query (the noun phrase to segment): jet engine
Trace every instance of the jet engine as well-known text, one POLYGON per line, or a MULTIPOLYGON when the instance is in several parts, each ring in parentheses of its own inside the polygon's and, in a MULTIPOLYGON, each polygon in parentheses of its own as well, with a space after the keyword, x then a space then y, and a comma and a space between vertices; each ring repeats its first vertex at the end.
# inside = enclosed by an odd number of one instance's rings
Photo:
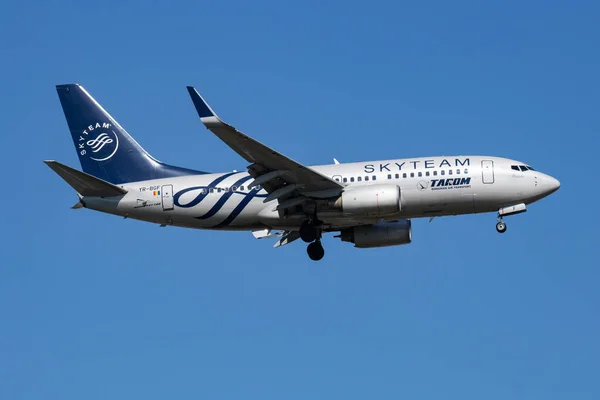
POLYGON ((342 241, 354 243, 356 248, 367 248, 391 246, 407 244, 411 243, 412 237, 411 220, 400 220, 398 221, 381 223, 377 224, 352 227, 341 231, 340 237, 342 241))
POLYGON ((355 214, 375 216, 384 216, 398 213, 401 209, 401 204, 400 187, 396 185, 384 184, 380 185, 371 185, 347 189, 342 194, 335 202, 334 206, 341 209, 345 214, 355 214))

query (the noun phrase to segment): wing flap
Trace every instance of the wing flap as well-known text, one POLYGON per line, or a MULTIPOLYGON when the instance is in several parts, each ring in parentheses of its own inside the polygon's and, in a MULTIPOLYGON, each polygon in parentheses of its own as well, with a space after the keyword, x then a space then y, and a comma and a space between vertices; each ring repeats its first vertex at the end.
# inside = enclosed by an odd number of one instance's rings
POLYGON ((285 231, 283 235, 279 241, 277 241, 273 247, 276 248, 284 246, 291 243, 300 238, 300 235, 298 231, 285 231))

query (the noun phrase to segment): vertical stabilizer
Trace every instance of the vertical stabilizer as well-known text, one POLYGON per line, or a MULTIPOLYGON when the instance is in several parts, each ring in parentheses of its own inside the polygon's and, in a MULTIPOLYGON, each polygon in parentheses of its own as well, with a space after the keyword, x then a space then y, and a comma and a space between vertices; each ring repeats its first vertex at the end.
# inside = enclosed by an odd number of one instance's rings
POLYGON ((105 181, 115 184, 187 175, 202 174, 203 172, 176 167, 164 164, 151 157, 94 99, 83 87, 77 84, 56 85, 60 101, 84 172, 105 181))

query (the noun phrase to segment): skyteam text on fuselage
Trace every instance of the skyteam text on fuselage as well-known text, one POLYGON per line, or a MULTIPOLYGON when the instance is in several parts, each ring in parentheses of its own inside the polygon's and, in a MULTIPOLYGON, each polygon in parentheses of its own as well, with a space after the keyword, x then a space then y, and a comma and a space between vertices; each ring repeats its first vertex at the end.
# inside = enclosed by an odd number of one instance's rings
POLYGON ((353 163, 339 163, 309 167, 292 160, 235 129, 220 119, 193 87, 187 88, 202 123, 249 163, 248 172, 211 173, 168 165, 153 158, 78 84, 57 85, 57 92, 84 172, 54 161, 44 162, 77 191, 80 200, 73 208, 86 208, 161 225, 205 229, 251 231, 256 238, 276 238, 275 248, 301 239, 309 244, 307 250, 310 259, 320 260, 324 255, 321 239, 324 232, 339 232, 337 237, 360 248, 380 247, 407 244, 412 240, 411 219, 416 218, 491 212, 498 212, 497 231, 505 232, 504 216, 525 212, 528 205, 556 191, 561 185, 555 178, 535 170, 525 163, 508 159, 488 156, 453 156, 400 159, 353 163))

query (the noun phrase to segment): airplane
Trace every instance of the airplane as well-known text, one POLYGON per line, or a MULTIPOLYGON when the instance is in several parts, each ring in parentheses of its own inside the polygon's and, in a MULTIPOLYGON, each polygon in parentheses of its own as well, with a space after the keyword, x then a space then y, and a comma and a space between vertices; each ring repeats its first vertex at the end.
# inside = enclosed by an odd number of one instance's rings
POLYGON ((167 226, 218 230, 251 231, 257 239, 276 238, 275 247, 281 247, 300 239, 308 244, 307 251, 309 258, 316 261, 325 256, 321 240, 324 233, 337 232, 336 237, 359 248, 369 248, 409 244, 412 240, 411 219, 493 212, 497 213, 496 231, 503 233, 507 230, 504 217, 526 212, 527 206, 559 190, 560 181, 536 170, 526 163, 504 158, 485 156, 443 156, 346 163, 306 166, 285 156, 239 131, 221 120, 193 86, 187 89, 200 120, 207 128, 249 163, 246 172, 211 173, 169 165, 159 161, 146 152, 96 100, 79 84, 63 84, 56 87, 83 172, 52 160, 43 161, 78 193, 79 202, 72 208, 84 208, 167 226))

